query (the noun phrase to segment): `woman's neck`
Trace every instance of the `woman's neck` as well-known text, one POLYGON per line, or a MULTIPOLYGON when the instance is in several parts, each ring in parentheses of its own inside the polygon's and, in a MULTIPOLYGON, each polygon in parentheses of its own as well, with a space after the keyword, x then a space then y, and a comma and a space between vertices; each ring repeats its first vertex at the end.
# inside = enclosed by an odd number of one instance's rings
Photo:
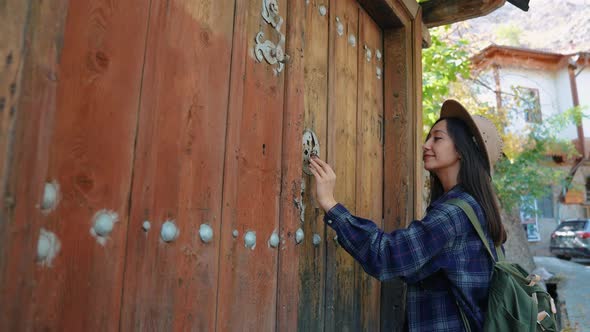
POLYGON ((443 191, 446 193, 458 184, 458 170, 452 169, 447 169, 437 172, 436 174, 443 188, 443 191))

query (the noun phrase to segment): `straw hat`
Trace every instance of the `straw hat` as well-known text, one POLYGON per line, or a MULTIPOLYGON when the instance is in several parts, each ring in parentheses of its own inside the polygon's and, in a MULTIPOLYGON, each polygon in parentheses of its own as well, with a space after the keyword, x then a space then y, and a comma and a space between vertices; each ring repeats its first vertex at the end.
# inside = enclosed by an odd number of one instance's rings
POLYGON ((469 128, 479 147, 485 147, 484 154, 489 164, 490 171, 492 174, 494 165, 502 154, 503 142, 494 124, 488 118, 478 115, 470 115, 468 111, 456 100, 449 99, 444 102, 441 108, 440 118, 456 118, 462 120, 469 128))

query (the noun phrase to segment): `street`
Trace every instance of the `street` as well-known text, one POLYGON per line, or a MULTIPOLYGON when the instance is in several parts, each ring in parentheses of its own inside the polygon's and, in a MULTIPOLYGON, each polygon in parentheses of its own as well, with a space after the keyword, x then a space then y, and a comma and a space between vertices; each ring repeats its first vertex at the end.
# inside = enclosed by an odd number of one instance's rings
POLYGON ((590 306, 590 260, 575 259, 571 261, 567 261, 552 257, 534 257, 535 264, 539 267, 543 267, 549 272, 562 281, 559 284, 557 290, 560 300, 566 302, 566 307, 571 327, 577 327, 577 331, 590 331, 590 317, 587 313, 590 306))

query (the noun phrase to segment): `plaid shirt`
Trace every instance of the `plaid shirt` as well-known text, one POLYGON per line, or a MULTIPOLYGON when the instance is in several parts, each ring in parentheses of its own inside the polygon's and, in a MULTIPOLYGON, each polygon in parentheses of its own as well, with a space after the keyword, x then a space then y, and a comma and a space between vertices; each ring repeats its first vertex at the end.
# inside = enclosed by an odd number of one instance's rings
MULTIPOLYGON (((372 221, 354 216, 343 206, 338 204, 329 211, 323 219, 336 231, 340 245, 358 261, 367 273, 382 281, 398 277, 408 283, 406 308, 407 312, 407 325, 410 331, 465 331, 457 305, 461 306, 469 320, 472 330, 478 331, 482 329, 487 303, 488 291, 493 266, 486 250, 467 216, 459 207, 445 203, 448 199, 459 198, 469 203, 475 211, 484 231, 488 228, 482 209, 472 196, 465 192, 460 186, 456 186, 430 205, 423 220, 414 221, 405 229, 396 230, 391 233, 386 233, 379 229, 372 221)), ((493 242, 489 241, 490 247, 494 249, 493 242)))

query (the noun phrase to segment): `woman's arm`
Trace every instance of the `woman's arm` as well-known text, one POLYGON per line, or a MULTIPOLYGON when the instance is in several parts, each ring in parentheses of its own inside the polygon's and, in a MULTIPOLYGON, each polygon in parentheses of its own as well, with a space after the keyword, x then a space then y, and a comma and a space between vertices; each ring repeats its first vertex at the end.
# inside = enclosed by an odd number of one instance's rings
POLYGON ((380 280, 386 280, 396 277, 410 277, 426 276, 436 271, 437 267, 430 263, 433 257, 440 253, 449 240, 455 236, 454 228, 450 222, 451 217, 446 210, 438 209, 432 209, 422 221, 414 221, 408 228, 397 230, 391 233, 385 233, 369 220, 354 216, 342 205, 336 203, 333 195, 336 179, 334 172, 328 164, 315 157, 310 164, 310 168, 316 180, 316 194, 318 202, 327 213, 324 219, 330 227, 336 231, 339 243, 348 252, 362 265, 366 272, 380 280))

